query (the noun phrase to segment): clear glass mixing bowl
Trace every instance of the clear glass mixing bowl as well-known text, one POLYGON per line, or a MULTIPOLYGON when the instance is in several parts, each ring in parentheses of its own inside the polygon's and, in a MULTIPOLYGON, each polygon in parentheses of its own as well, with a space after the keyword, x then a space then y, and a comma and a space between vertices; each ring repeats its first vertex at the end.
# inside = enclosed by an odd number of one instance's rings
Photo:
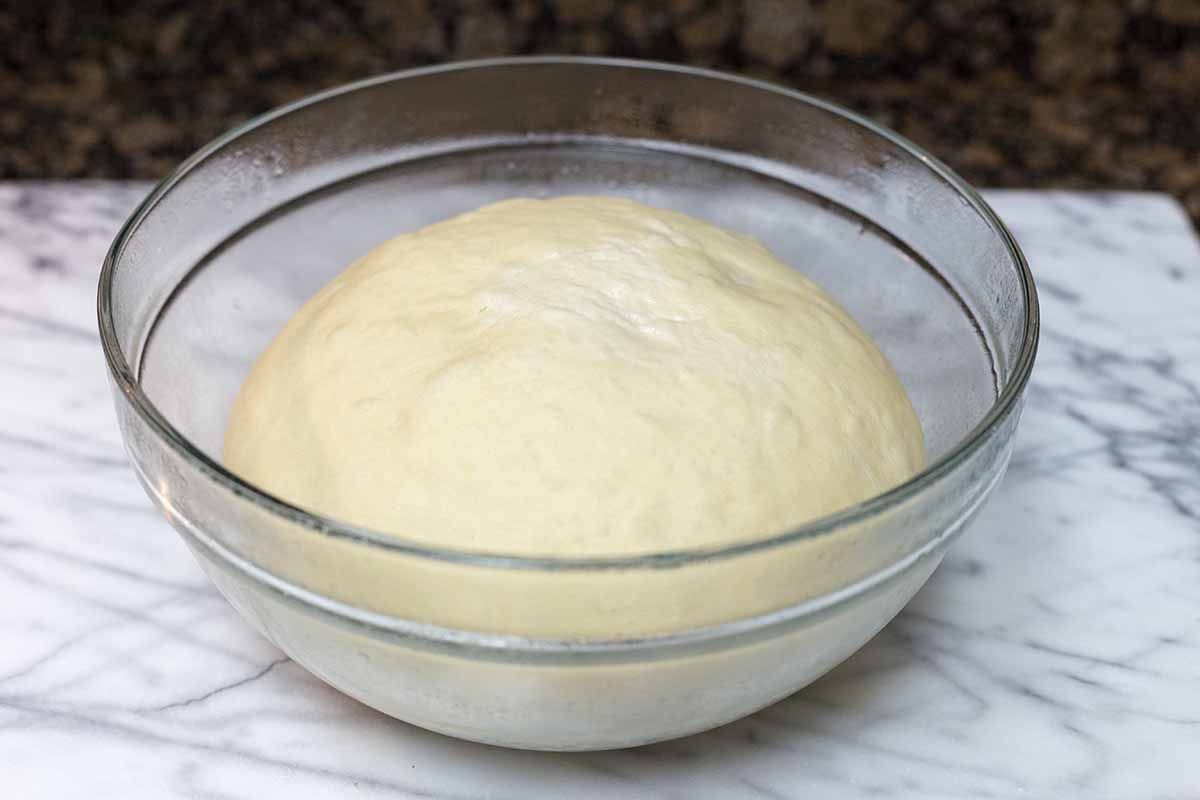
POLYGON ((124 441, 140 481, 232 605, 291 657, 337 688, 397 718, 460 737, 522 748, 587 749, 627 746, 701 731, 747 714, 804 686, 851 654, 893 617, 932 573, 950 542, 976 514, 1006 467, 1037 340, 1038 320, 1034 282, 1010 234, 974 190, 919 148, 858 116, 814 98, 755 81, 661 64, 592 59, 527 58, 458 64, 389 75, 329 91, 265 115, 218 139, 185 162, 142 203, 114 241, 99 282, 99 322, 124 441), (929 466, 906 484, 830 517, 731 547, 623 559, 531 558, 433 548, 312 514, 237 478, 219 463, 223 429, 232 399, 256 356, 297 308, 348 263, 386 238, 503 197, 585 193, 624 195, 751 234, 835 295, 874 337, 896 368, 914 402, 929 446, 929 466))

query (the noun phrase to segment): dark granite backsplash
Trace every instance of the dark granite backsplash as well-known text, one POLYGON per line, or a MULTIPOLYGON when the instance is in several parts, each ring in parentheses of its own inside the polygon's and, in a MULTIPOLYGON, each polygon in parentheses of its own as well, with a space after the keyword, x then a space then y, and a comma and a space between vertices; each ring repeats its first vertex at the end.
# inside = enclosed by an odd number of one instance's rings
POLYGON ((158 177, 181 158, 232 124, 281 103, 335 84, 408 66, 507 53, 587 53, 658 59, 712 66, 779 81, 854 107, 920 142, 979 185, 1168 190, 1200 220, 1200 0, 654 0, 407 0, 211 2, 51 0, 0 5, 0 177, 158 177))

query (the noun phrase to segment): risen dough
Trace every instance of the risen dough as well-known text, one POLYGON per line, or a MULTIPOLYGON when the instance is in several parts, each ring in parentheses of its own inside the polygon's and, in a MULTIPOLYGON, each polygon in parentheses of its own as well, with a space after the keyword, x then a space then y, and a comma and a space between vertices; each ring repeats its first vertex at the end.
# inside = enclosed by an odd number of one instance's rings
POLYGON ((920 468, 924 457, 920 425, 895 373, 864 331, 825 293, 753 240, 682 215, 611 197, 571 197, 498 203, 387 241, 353 264, 300 310, 260 358, 235 401, 224 447, 229 468, 273 494, 332 517, 427 544, 519 555, 623 555, 718 545, 764 537, 863 500, 903 481, 920 468))

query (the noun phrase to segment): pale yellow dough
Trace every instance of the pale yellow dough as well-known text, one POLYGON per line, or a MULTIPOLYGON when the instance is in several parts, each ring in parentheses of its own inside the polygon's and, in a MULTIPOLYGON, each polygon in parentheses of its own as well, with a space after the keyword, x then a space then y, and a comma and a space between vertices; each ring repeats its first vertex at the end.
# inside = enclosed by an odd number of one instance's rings
POLYGON ((276 495, 325 515, 429 545, 519 555, 625 555, 718 545, 764 537, 876 495, 915 474, 924 460, 921 430, 912 406, 890 365, 864 332, 834 300, 755 241, 683 215, 612 197, 504 201, 389 240, 353 264, 302 308, 261 356, 236 399, 227 431, 224 460, 233 471, 276 495))

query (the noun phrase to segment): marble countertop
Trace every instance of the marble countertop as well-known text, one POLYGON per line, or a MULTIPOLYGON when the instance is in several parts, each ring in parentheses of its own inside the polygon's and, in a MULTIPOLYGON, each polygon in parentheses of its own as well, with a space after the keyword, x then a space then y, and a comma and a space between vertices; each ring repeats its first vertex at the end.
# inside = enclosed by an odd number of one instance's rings
POLYGON ((518 752, 460 742, 391 720, 322 685, 250 630, 210 586, 179 540, 143 495, 121 451, 95 331, 94 288, 100 262, 114 232, 146 188, 139 183, 0 184, 0 783, 12 798, 486 798, 632 797, 861 798, 1200 798, 1200 248, 1179 205, 1163 195, 999 192, 989 196, 1025 248, 1042 292, 1043 342, 1010 472, 985 510, 909 608, 856 656, 801 693, 742 721, 687 739, 625 751, 578 754, 518 752))

